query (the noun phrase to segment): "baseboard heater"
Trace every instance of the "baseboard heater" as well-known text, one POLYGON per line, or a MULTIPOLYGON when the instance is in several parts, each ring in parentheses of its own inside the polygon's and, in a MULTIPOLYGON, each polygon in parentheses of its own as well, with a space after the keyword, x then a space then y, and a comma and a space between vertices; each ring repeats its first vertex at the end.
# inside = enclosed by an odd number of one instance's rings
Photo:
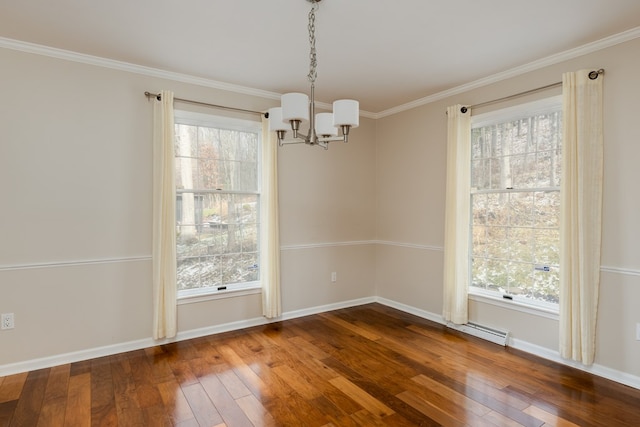
POLYGON ((508 331, 503 331, 472 323, 468 323, 459 325, 449 322, 448 322, 446 327, 466 333, 503 346, 507 346, 509 333, 508 331))

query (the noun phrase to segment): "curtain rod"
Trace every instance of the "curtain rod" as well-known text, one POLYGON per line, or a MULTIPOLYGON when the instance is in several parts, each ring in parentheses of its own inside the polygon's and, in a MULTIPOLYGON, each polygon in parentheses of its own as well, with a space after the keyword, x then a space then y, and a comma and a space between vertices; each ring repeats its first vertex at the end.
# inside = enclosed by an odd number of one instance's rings
MULTIPOLYGON (((257 114, 264 115, 265 119, 269 117, 268 112, 263 112, 238 108, 219 105, 197 101, 179 98, 174 97, 174 101, 203 106, 216 108, 234 111, 257 114)), ((161 100, 161 95, 145 91, 144 93, 147 98, 156 98, 158 101, 161 100)))
MULTIPOLYGON (((465 106, 461 107, 461 112, 466 113, 469 108, 477 108, 493 104, 494 103, 510 100, 519 97, 534 93, 548 89, 562 86, 562 82, 557 82, 548 85, 529 90, 515 94, 481 103, 469 106, 465 106)), ((600 74, 604 74, 604 69, 600 69, 589 72, 588 76, 592 81, 598 78, 600 74)))

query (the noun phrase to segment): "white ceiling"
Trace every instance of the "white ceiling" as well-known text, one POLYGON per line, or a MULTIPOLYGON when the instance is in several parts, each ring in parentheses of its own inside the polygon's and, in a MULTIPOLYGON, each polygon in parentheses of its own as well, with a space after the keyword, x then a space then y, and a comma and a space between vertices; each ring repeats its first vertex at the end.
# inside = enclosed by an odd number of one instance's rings
MULTIPOLYGON (((316 20, 318 63, 316 99, 327 103, 340 98, 358 98, 363 110, 376 113, 467 83, 542 59, 640 26, 640 0, 321 0, 316 20)), ((272 92, 308 91, 309 48, 307 18, 311 4, 306 0, 55 0, 0 0, 0 37, 28 42, 272 92)))

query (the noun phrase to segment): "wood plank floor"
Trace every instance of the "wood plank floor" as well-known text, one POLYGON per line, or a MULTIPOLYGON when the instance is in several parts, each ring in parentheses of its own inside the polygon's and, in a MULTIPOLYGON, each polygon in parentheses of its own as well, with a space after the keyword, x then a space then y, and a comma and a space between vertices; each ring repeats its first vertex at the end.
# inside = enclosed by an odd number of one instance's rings
POLYGON ((0 378, 0 426, 408 426, 640 426, 640 391, 520 352, 459 334, 436 324, 378 304, 372 304, 248 329, 0 378))

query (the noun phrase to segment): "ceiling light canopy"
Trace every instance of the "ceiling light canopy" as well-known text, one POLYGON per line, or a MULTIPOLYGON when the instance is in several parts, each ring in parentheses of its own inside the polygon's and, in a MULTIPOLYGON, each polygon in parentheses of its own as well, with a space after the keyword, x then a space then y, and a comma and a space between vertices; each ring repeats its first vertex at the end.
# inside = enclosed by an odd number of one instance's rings
POLYGON ((315 102, 314 95, 317 72, 317 65, 315 27, 315 13, 321 0, 305 0, 313 4, 309 13, 310 67, 308 77, 310 84, 310 97, 303 93, 288 93, 281 96, 281 107, 269 108, 269 130, 277 133, 279 145, 305 143, 311 145, 317 145, 327 149, 330 142, 338 141, 347 142, 350 129, 359 126, 359 102, 355 100, 338 100, 333 103, 333 113, 315 113, 315 102), (299 129, 302 122, 309 122, 309 130, 307 134, 302 134, 299 129), (293 139, 285 139, 286 133, 290 128, 293 133, 293 139))

